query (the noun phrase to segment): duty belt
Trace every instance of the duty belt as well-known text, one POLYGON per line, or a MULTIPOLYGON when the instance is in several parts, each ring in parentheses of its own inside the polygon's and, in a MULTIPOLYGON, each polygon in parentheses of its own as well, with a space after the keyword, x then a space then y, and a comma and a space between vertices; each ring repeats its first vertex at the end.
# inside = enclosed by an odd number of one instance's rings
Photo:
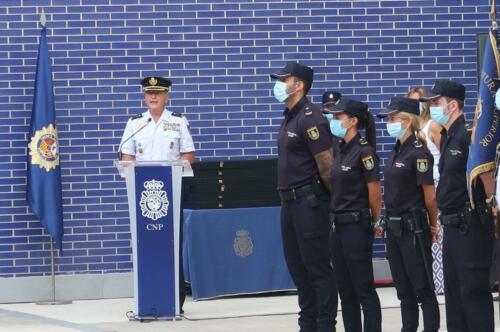
POLYGON ((315 195, 315 192, 313 186, 314 185, 308 184, 301 187, 288 190, 279 190, 279 195, 281 199, 282 202, 293 200, 295 200, 311 195, 315 195))
POLYGON ((490 213, 488 208, 484 206, 478 206, 477 209, 470 206, 468 203, 465 208, 460 209, 460 211, 456 213, 446 214, 441 214, 440 219, 441 224, 445 226, 455 226, 457 227, 463 225, 476 225, 483 224, 487 223, 486 218, 479 213, 478 208, 486 215, 490 213))
POLYGON ((395 215, 390 215, 386 218, 387 222, 387 228, 391 230, 396 237, 401 237, 403 234, 416 232, 417 229, 424 230, 428 229, 427 220, 427 216, 425 210, 421 209, 417 209, 412 211, 395 215))
POLYGON ((330 220, 336 224, 337 225, 347 224, 352 223, 357 223, 367 219, 369 220, 371 216, 370 211, 371 210, 359 210, 361 211, 356 211, 340 213, 331 213, 330 216, 330 220))

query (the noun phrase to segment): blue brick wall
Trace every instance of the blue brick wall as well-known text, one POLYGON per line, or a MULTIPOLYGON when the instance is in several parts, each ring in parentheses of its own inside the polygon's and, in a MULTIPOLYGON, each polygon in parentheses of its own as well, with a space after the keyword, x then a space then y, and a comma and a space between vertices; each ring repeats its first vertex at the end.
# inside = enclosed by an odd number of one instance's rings
MULTIPOLYGON (((299 60, 315 68, 315 82, 310 94, 316 103, 325 89, 334 89, 368 102, 372 111, 379 111, 392 95, 405 93, 411 85, 430 85, 436 78, 454 78, 467 85, 467 110, 472 111, 476 94, 476 34, 487 32, 489 4, 488 0, 327 1, 197 0, 2 0, 0 7, 0 222, 0 277, 43 275, 49 272, 48 237, 30 213, 25 200, 26 180, 26 147, 32 100, 39 31, 37 24, 41 8, 48 14, 48 39, 52 57, 58 123, 60 130, 65 224, 64 257, 57 257, 58 273, 98 273, 131 271, 130 234, 124 183, 117 175, 112 162, 128 116, 143 112, 142 95, 138 82, 142 76, 160 74, 173 78, 170 109, 185 113, 191 123, 199 159, 251 159, 277 156, 275 141, 283 107, 272 98, 272 84, 268 74, 290 60, 299 60)), ((383 137, 378 140, 382 157, 386 157, 392 141, 383 137)), ((383 256, 383 243, 378 241, 376 248, 378 256, 383 256)), ((378 135, 385 135, 380 125, 378 135)))

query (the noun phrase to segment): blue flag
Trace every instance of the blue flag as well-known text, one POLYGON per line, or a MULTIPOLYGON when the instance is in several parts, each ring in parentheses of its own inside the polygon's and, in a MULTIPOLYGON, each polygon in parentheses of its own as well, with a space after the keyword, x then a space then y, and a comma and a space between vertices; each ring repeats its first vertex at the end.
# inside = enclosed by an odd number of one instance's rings
POLYGON ((471 202, 473 202, 473 192, 472 188, 478 175, 485 172, 495 170, 495 158, 496 146, 500 138, 500 130, 498 130, 500 119, 500 115, 499 111, 495 109, 495 94, 499 86, 500 65, 496 39, 496 32, 490 31, 489 36, 486 41, 483 58, 478 95, 474 120, 474 126, 472 134, 467 167, 468 186, 471 202))
POLYGON ((46 29, 44 26, 41 33, 35 82, 35 88, 28 146, 27 182, 27 199, 34 213, 51 236, 62 253, 63 220, 61 180, 58 133, 55 121, 55 109, 51 65, 46 38, 46 29))

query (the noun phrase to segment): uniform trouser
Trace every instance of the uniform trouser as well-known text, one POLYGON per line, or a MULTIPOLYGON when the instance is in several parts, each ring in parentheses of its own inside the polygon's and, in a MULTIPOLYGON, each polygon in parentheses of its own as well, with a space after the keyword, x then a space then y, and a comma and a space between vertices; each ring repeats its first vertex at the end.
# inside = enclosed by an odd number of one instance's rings
POLYGON ((487 332, 494 331, 494 312, 489 280, 489 271, 492 259, 491 225, 475 225, 468 227, 445 226, 443 246, 443 260, 445 284, 445 293, 447 328, 449 331, 458 332, 475 331, 487 332))
MULTIPOLYGON (((398 298, 401 303, 402 327, 401 332, 413 332, 417 331, 419 320, 418 304, 420 303, 423 315, 424 332, 438 331, 440 324, 440 318, 439 309, 435 293, 431 288, 427 278, 420 247, 415 236, 412 232, 404 231, 401 237, 396 237, 389 228, 387 232, 387 256, 389 263, 398 298)), ((430 234, 427 230, 424 234, 425 251, 428 260, 431 256, 431 241, 430 234)), ((428 267, 433 266, 430 261, 428 267)))
POLYGON ((337 293, 334 273, 330 261, 329 236, 328 198, 309 199, 305 198, 283 202, 281 212, 281 225, 284 254, 288 269, 297 288, 299 305, 300 309, 298 322, 300 327, 300 332, 327 332, 335 331, 337 308, 337 293))
POLYGON ((183 211, 182 204, 181 202, 180 219, 180 223, 179 246, 179 266, 178 270, 179 276, 179 296, 180 310, 182 314, 183 312, 183 307, 185 300, 186 296, 186 292, 185 279, 183 267, 183 211))
POLYGON ((179 306, 181 315, 183 312, 183 306, 185 302, 186 295, 186 291, 185 278, 183 266, 183 234, 184 216, 183 212, 184 204, 184 185, 181 192, 180 214, 179 233, 179 265, 178 269, 179 279, 179 302, 180 306, 179 306))
POLYGON ((331 233, 331 240, 332 260, 341 301, 342 313, 345 331, 350 332, 362 332, 360 305, 362 307, 364 319, 364 332, 381 331, 381 311, 379 298, 375 290, 374 283, 372 259, 373 229, 364 229, 361 223, 352 223, 350 224, 340 225, 335 227, 335 231, 331 233))

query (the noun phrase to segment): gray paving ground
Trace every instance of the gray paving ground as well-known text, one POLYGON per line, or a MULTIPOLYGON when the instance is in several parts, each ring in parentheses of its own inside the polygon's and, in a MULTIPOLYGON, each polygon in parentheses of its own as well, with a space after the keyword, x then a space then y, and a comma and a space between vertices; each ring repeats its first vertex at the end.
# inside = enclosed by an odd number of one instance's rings
MULTIPOLYGON (((248 332, 260 331, 281 332, 298 331, 296 323, 298 309, 296 294, 273 294, 269 295, 239 297, 195 302, 188 298, 185 307, 185 319, 178 321, 159 321, 143 323, 127 321, 126 312, 133 308, 133 302, 131 298, 100 300, 76 301, 69 305, 51 306, 42 306, 31 303, 15 304, 0 304, 0 331, 5 332, 129 332, 142 331, 146 332, 167 331, 177 332, 184 331, 222 332, 231 331, 248 332)), ((379 294, 383 308, 383 331, 400 331, 400 317, 398 303, 394 288, 382 288, 377 290, 379 294)), ((445 331, 444 297, 438 296, 441 311, 442 331, 445 331)), ((495 302, 496 320, 497 331, 500 331, 500 326, 498 322, 498 302, 495 302)), ((341 313, 339 312, 338 321, 338 331, 343 331, 341 313)))

